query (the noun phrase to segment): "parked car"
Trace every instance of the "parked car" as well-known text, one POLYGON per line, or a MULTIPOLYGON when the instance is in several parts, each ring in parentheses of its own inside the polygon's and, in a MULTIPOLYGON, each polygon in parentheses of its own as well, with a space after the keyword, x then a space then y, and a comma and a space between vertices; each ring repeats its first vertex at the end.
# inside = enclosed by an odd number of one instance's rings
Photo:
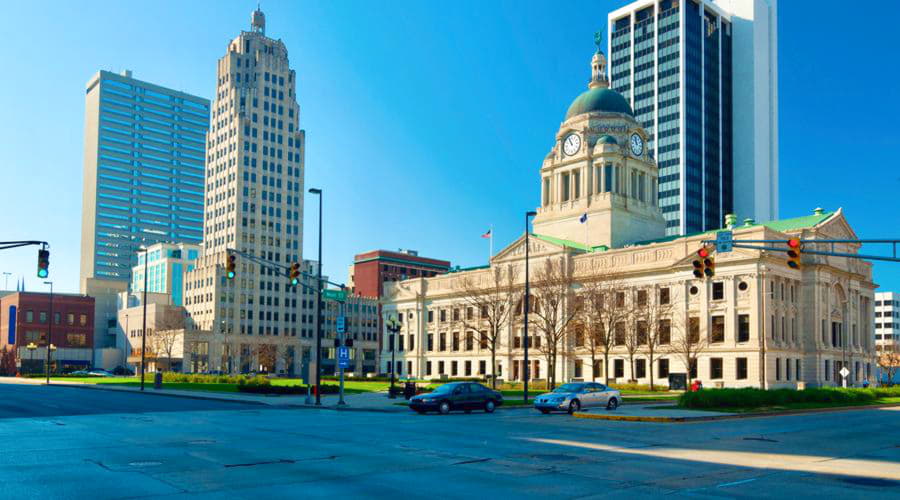
POLYGON ((503 404, 502 394, 478 383, 466 382, 455 382, 441 385, 431 392, 415 396, 410 399, 409 404, 411 409, 421 414, 430 411, 436 411, 441 414, 446 414, 454 410, 462 410, 469 414, 472 410, 483 410, 487 413, 492 413, 496 407, 503 404))
POLYGON ((96 370, 92 370, 88 372, 89 377, 90 376, 101 377, 110 377, 114 376, 113 374, 105 370, 97 369, 96 370))
POLYGON ((76 376, 89 376, 89 371, 85 370, 78 370, 76 371, 70 372, 69 375, 76 376))
POLYGON ((545 414, 554 411, 566 411, 570 414, 588 407, 605 407, 611 410, 616 409, 622 401, 622 397, 619 391, 599 383, 589 382, 575 382, 561 385, 549 393, 541 394, 535 398, 534 407, 545 414))
POLYGON ((131 376, 136 375, 134 371, 127 367, 119 365, 113 369, 112 373, 115 375, 126 376, 131 376))

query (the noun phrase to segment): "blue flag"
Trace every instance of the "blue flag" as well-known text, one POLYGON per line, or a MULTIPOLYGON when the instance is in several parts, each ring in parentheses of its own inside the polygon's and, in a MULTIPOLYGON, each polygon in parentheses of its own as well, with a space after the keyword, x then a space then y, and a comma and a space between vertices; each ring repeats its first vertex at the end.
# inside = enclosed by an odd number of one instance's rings
POLYGON ((585 213, 579 218, 580 223, 586 223, 586 222, 588 218, 587 213, 585 213))

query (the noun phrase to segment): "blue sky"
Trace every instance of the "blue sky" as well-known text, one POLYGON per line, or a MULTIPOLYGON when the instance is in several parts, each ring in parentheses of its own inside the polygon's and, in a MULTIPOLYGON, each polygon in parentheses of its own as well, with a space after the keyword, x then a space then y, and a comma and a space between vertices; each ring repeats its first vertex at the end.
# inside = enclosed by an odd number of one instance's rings
MULTIPOLYGON (((307 186, 325 189, 325 271, 338 281, 345 281, 354 254, 374 248, 409 248, 465 266, 485 263, 489 244, 479 236, 493 223, 497 250, 521 234, 523 213, 539 202, 538 170, 570 102, 586 88, 594 31, 605 26, 606 14, 627 1, 561 2, 512 1, 398 2, 264 2, 268 35, 285 40, 297 76, 301 127, 307 131, 307 186)), ((51 242, 51 275, 59 291, 77 291, 79 270, 84 84, 98 69, 132 69, 136 78, 207 97, 213 96, 216 62, 238 31, 248 28, 252 1, 136 2, 88 2, 16 3, 16 20, 0 28, 5 47, 4 76, 0 81, 0 169, 3 180, 0 240, 43 239, 51 242)), ((842 206, 860 238, 900 238, 900 172, 898 168, 900 97, 895 41, 900 2, 855 2, 853 12, 879 12, 848 23, 846 1, 781 1, 779 15, 781 217, 808 215, 817 206, 832 210, 842 206)), ((23 275, 30 291, 44 288, 35 276, 36 249, 28 248, 0 252, 0 271, 13 273, 9 287, 23 275)), ((881 263, 875 266, 875 281, 885 289, 900 290, 900 264, 881 263)), ((315 258, 315 208, 306 211, 305 258, 315 258)))

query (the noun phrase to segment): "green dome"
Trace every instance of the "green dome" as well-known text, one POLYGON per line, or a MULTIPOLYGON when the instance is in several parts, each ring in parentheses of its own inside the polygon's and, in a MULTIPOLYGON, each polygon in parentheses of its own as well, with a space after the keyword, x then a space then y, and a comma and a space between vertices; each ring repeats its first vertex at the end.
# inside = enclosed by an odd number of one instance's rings
POLYGON ((618 144, 617 140, 612 136, 608 135, 604 135, 600 137, 599 137, 597 141, 597 143, 608 144, 614 144, 612 145, 618 144))
POLYGON ((630 106, 624 97, 616 91, 606 88, 601 88, 597 88, 588 90, 576 98, 570 106, 566 115, 566 119, 582 114, 592 112, 611 112, 627 114, 632 117, 634 116, 630 106))

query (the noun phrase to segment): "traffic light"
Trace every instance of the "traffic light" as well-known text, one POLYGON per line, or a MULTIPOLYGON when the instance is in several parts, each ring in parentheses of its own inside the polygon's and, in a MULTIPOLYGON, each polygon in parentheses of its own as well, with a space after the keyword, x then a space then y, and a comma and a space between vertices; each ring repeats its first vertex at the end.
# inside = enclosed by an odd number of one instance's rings
POLYGON ((346 339, 345 339, 344 343, 346 347, 353 347, 353 340, 352 338, 348 338, 346 339))
POLYGON ((236 255, 230 253, 227 258, 226 271, 226 277, 229 279, 234 279, 236 272, 236 255))
POLYGON ((49 275, 49 251, 45 249, 40 249, 38 255, 38 262, 37 277, 42 278, 47 278, 49 275))
POLYGON ((300 273, 300 263, 293 263, 290 268, 290 273, 291 285, 296 287, 299 283, 300 273))
POLYGON ((801 266, 802 244, 799 238, 792 238, 787 241, 788 248, 787 252, 788 258, 787 265, 794 269, 799 269, 801 266))
POLYGON ((702 246, 696 253, 696 258, 692 261, 693 267, 693 274, 695 278, 713 277, 714 273, 714 261, 708 246, 702 246))

